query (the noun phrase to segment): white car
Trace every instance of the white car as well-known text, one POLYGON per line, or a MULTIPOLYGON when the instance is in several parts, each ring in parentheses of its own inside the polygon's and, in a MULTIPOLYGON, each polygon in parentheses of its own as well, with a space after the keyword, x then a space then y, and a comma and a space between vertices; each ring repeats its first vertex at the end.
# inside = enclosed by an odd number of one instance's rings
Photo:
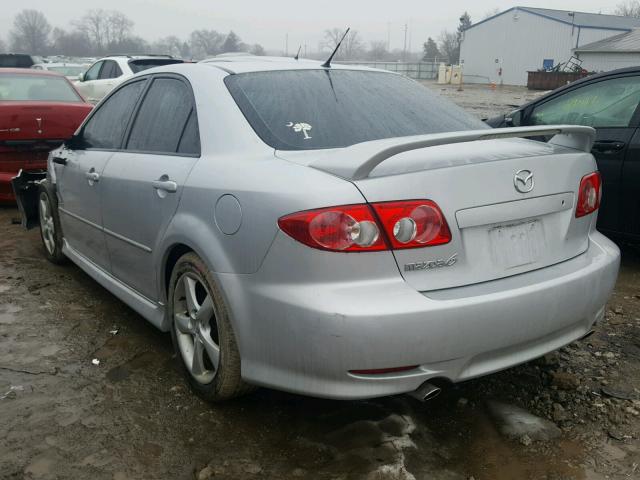
POLYGON ((78 79, 77 88, 84 97, 91 103, 97 103, 119 83, 139 72, 150 68, 159 66, 180 63, 184 61, 170 56, 152 55, 137 56, 125 55, 115 55, 102 58, 97 61, 83 74, 78 79))
POLYGON ((69 80, 74 81, 78 79, 81 74, 87 70, 88 65, 84 64, 74 63, 63 63, 57 62, 55 63, 41 63, 33 65, 31 68, 37 70, 42 70, 55 72, 66 76, 69 80))

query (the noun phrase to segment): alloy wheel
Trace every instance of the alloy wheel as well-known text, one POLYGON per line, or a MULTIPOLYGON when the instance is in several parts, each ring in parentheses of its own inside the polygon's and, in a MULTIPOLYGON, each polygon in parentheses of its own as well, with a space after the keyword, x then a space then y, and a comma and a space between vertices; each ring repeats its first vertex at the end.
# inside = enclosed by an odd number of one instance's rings
POLYGON ((174 327, 178 346, 185 365, 194 379, 200 384, 207 384, 214 380, 220 361, 219 337, 213 298, 200 278, 192 273, 184 273, 176 282, 173 300, 173 309, 174 327))
POLYGON ((39 208, 40 226, 42 233, 43 242, 49 254, 53 255, 55 251, 55 226, 50 203, 47 195, 41 193, 39 201, 39 208))

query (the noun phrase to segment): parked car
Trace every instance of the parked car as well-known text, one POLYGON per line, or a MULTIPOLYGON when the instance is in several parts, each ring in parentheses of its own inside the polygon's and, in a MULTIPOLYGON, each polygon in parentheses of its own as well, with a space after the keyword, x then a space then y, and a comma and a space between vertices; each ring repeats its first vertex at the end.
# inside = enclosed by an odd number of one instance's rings
POLYGON ((25 69, 8 69, 0 69, 0 203, 15 202, 10 180, 21 170, 28 171, 41 171, 47 168, 47 157, 49 151, 61 145, 63 141, 70 138, 92 108, 92 105, 85 102, 67 79, 63 76, 55 73, 25 69))
POLYGON ((170 56, 152 55, 137 56, 125 55, 116 55, 102 58, 91 65, 84 73, 79 76, 77 87, 81 94, 92 103, 97 103, 110 91, 118 84, 137 73, 153 67, 174 64, 183 63, 183 60, 174 58, 170 56))
POLYGON ((78 79, 81 74, 87 70, 87 66, 82 64, 72 63, 68 63, 57 62, 53 63, 41 63, 33 65, 31 68, 36 70, 40 70, 51 71, 59 73, 65 76, 70 80, 74 81, 78 79))
POLYGON ((638 157, 640 150, 640 137, 638 133, 640 125, 640 66, 597 74, 564 86, 520 107, 511 113, 486 120, 490 126, 498 128, 516 126, 544 126, 555 123, 582 125, 594 127, 597 133, 592 152, 596 159, 602 178, 604 195, 598 219, 598 229, 614 237, 636 243, 640 241, 640 164, 638 157))
POLYGON ((205 63, 163 66, 128 79, 98 105, 71 140, 50 155, 46 180, 39 183, 19 177, 13 183, 23 202, 37 197, 39 208, 24 209, 27 218, 39 218, 45 256, 53 262, 70 260, 161 330, 171 332, 178 359, 193 390, 208 400, 226 400, 260 385, 320 397, 351 399, 407 393, 424 400, 437 394, 441 382, 456 382, 484 375, 533 359, 585 336, 602 317, 619 270, 619 248, 595 229, 601 181, 590 149, 595 133, 590 127, 562 126, 505 129, 499 133, 414 81, 393 73, 345 65, 327 67, 317 62, 276 58, 229 57, 205 63), (525 138, 547 133, 554 135, 545 145, 525 138))
POLYGON ((40 62, 40 58, 25 54, 7 53, 0 53, 0 68, 31 68, 35 64, 40 62))

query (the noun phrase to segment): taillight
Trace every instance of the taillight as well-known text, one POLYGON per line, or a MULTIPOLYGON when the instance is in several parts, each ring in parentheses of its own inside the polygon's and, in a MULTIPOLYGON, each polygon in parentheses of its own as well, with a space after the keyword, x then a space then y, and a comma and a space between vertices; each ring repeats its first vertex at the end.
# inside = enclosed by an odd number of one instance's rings
POLYGON ((451 239, 449 228, 439 208, 434 202, 427 200, 374 203, 370 206, 365 204, 331 207, 295 213, 279 219, 278 224, 282 230, 296 240, 309 246, 325 250, 346 252, 361 251, 378 251, 391 249, 417 248, 448 243, 451 239))
POLYGON ((281 229, 295 239, 311 247, 327 250, 338 251, 376 251, 388 249, 386 245, 373 214, 367 205, 347 205, 295 213, 279 219, 278 223, 281 229))
POLYGON ((446 221, 440 209, 435 202, 428 200, 420 200, 416 201, 406 201, 388 202, 372 204, 394 249, 416 248, 446 244, 451 240, 451 234, 446 221))
POLYGON ((584 176, 581 180, 579 188, 577 205, 575 214, 576 218, 579 218, 594 212, 599 208, 602 194, 601 178, 599 172, 594 172, 584 176))

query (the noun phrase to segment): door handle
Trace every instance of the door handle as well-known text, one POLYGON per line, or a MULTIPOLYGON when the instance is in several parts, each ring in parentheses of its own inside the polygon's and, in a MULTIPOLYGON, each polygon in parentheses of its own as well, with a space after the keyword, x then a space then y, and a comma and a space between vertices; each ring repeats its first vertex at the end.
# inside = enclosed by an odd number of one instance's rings
POLYGON ((85 176, 90 183, 94 183, 99 181, 100 177, 100 174, 92 170, 90 171, 85 173, 85 176))
POLYGON ((604 153, 617 152, 623 150, 626 146, 625 142, 619 141, 606 141, 596 141, 593 146, 593 150, 597 152, 604 153))
POLYGON ((68 159, 60 157, 54 156, 52 159, 53 163, 64 166, 65 165, 68 163, 68 159))
POLYGON ((170 193, 174 193, 177 191, 178 187, 177 183, 173 181, 169 180, 157 180, 152 182, 153 188, 170 193))

